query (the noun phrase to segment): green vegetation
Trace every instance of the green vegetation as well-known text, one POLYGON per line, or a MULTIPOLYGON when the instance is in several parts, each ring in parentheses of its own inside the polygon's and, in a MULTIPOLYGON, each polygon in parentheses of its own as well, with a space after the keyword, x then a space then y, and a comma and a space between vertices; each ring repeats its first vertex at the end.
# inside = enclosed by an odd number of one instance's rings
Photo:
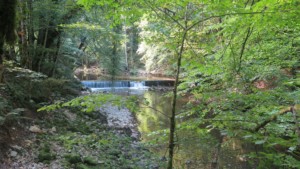
MULTIPOLYGON (((118 74, 137 74, 141 68, 148 73, 169 75, 175 78, 172 107, 170 119, 168 168, 174 168, 173 161, 174 149, 178 146, 176 132, 195 129, 206 138, 205 134, 217 133, 222 137, 216 145, 216 149, 224 145, 225 140, 241 140, 260 148, 255 151, 246 154, 246 159, 259 168, 300 168, 300 126, 299 122, 300 104, 300 2, 296 0, 243 0, 235 1, 227 0, 217 1, 201 0, 128 0, 124 1, 108 0, 104 1, 96 0, 42 0, 38 1, 28 0, 19 1, 13 0, 0 0, 0 135, 0 148, 9 141, 4 141, 10 137, 11 126, 24 119, 27 111, 45 110, 62 112, 60 108, 81 109, 80 117, 94 118, 99 116, 93 114, 98 107, 108 102, 114 105, 125 106, 135 111, 138 104, 136 98, 131 97, 126 100, 114 95, 95 95, 83 96, 70 100, 79 94, 80 83, 73 78, 74 69, 80 67, 100 66, 102 72, 110 75, 112 80, 118 74), (188 104, 180 115, 176 109, 176 99, 181 96, 189 96, 188 104), (175 119, 188 119, 178 126, 175 119)), ((138 160, 126 155, 115 146, 119 144, 130 145, 126 137, 118 138, 111 132, 95 135, 93 127, 78 120, 72 122, 68 119, 48 118, 56 122, 47 122, 46 113, 40 115, 46 124, 64 128, 60 135, 52 139, 61 143, 64 148, 70 150, 72 154, 65 154, 66 166, 79 168, 116 167, 124 166, 134 168, 138 160), (97 155, 97 157, 79 156, 70 148, 80 146, 86 148, 93 146, 100 151, 105 150, 107 156, 97 155), (95 161, 106 159, 103 164, 95 161), (66 122, 67 128, 62 127, 66 122)), ((44 163, 55 159, 50 147, 40 147, 38 159, 44 163)), ((219 168, 217 151, 211 159, 212 163, 211 168, 219 168)), ((101 127, 101 131, 107 130, 101 127)))
MULTIPOLYGON (((124 134, 118 133, 112 128, 106 127, 107 124, 97 117, 87 116, 87 114, 77 109, 71 109, 69 110, 65 109, 63 110, 58 110, 47 114, 51 117, 51 121, 44 122, 40 120, 39 125, 43 128, 49 128, 54 125, 57 129, 57 131, 51 134, 46 134, 38 135, 38 139, 42 142, 51 142, 52 147, 46 144, 40 148, 38 157, 39 161, 55 160, 53 157, 53 151, 57 157, 58 156, 63 157, 59 159, 65 168, 75 167, 76 168, 86 168, 90 169, 97 168, 143 168, 147 166, 155 165, 158 161, 156 157, 145 149, 142 145, 132 142, 132 138, 124 134), (76 118, 71 120, 67 118, 66 114, 76 115, 76 118), (59 151, 54 152, 53 147, 59 147, 59 151)), ((90 112, 89 114, 96 114, 99 112, 90 112)), ((157 165, 163 165, 163 163, 157 165)))
POLYGON ((46 143, 46 145, 42 146, 40 149, 38 156, 38 160, 39 162, 50 163, 50 161, 55 159, 56 157, 56 156, 52 151, 51 153, 50 147, 51 146, 46 143))

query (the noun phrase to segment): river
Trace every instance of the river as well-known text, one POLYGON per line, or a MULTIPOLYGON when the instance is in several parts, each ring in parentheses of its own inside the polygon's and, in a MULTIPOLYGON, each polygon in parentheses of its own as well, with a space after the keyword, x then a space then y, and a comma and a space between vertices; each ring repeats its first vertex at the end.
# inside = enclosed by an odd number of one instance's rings
MULTIPOLYGON (((134 81, 125 80, 116 82, 102 81, 81 81, 85 86, 90 87, 93 91, 112 92, 123 95, 137 95, 144 100, 140 106, 140 111, 135 113, 138 123, 138 128, 141 135, 141 141, 148 145, 150 150, 154 152, 160 156, 162 160, 167 159, 168 130, 169 124, 169 115, 171 112, 171 97, 161 89, 153 91, 148 90, 153 86, 160 89, 160 86, 171 86, 173 82, 169 81, 158 80, 144 81, 134 81)), ((176 168, 191 169, 207 169, 220 168, 224 169, 228 168, 233 169, 247 169, 254 168, 246 161, 245 154, 249 148, 249 145, 238 140, 226 140, 226 137, 222 137, 218 131, 214 131, 208 132, 197 127, 186 127, 176 131, 177 145, 174 158, 174 163, 176 168)), ((187 101, 186 98, 180 98, 177 103, 177 111, 178 117, 185 112, 183 107, 187 101)), ((177 122, 178 126, 188 121, 184 118, 177 118, 177 122)))

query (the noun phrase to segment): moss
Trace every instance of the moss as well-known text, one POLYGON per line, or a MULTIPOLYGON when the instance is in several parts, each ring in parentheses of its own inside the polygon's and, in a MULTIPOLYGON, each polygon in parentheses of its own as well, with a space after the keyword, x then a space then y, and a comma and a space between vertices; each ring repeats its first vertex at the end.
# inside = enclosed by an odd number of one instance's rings
POLYGON ((75 169, 101 169, 101 167, 99 166, 91 166, 81 163, 76 165, 75 169))
POLYGON ((69 163, 73 164, 80 163, 82 162, 80 155, 76 154, 67 154, 66 156, 65 154, 65 158, 69 163))
POLYGON ((79 132, 83 134, 89 134, 94 132, 90 129, 92 128, 84 122, 77 120, 79 121, 76 121, 70 124, 68 128, 66 129, 73 132, 79 132))
POLYGON ((99 167, 97 161, 92 157, 87 157, 83 158, 83 159, 82 161, 80 155, 74 154, 67 154, 66 156, 65 154, 65 159, 71 164, 75 164, 75 169, 99 169, 99 167))
POLYGON ((47 163, 51 163, 49 162, 53 160, 57 157, 56 156, 55 154, 51 152, 50 147, 49 145, 44 145, 39 151, 38 157, 38 161, 40 162, 47 163))
POLYGON ((55 159, 56 157, 57 156, 51 153, 45 152, 40 152, 38 156, 38 160, 39 162, 48 163, 49 165, 50 161, 51 161, 55 159))
POLYGON ((84 157, 83 162, 88 165, 95 166, 98 164, 96 160, 92 157, 84 157))
POLYGON ((121 153, 122 155, 122 151, 117 149, 111 149, 109 152, 109 154, 114 156, 119 157, 120 155, 121 153))

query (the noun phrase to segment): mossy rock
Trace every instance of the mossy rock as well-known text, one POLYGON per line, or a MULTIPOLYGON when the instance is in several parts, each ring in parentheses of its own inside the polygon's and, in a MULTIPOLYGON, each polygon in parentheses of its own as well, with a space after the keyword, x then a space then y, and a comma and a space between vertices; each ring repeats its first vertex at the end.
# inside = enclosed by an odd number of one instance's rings
POLYGON ((97 166, 90 166, 86 164, 80 163, 76 165, 75 169, 101 169, 101 167, 97 166))
POLYGON ((92 157, 84 157, 83 162, 88 165, 92 166, 96 166, 98 164, 96 160, 92 157))
POLYGON ((38 161, 40 162, 47 163, 51 163, 49 162, 53 160, 57 157, 56 156, 55 154, 51 152, 50 147, 50 145, 46 144, 39 150, 38 159, 38 161))
POLYGON ((38 160, 39 162, 48 163, 49 165, 50 161, 51 161, 55 159, 56 157, 56 155, 51 153, 40 152, 38 156, 38 160))
POLYGON ((74 154, 67 154, 66 156, 65 154, 65 158, 69 163, 73 164, 80 163, 82 162, 80 155, 74 154))
POLYGON ((114 156, 119 157, 120 155, 121 153, 122 155, 122 151, 121 151, 117 149, 111 149, 109 152, 109 154, 114 156))

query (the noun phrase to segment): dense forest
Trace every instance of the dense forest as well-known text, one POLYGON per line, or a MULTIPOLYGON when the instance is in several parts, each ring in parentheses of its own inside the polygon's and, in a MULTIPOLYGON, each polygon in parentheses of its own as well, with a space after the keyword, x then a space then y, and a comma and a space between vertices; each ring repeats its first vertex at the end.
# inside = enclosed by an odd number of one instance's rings
POLYGON ((0 168, 71 168, 82 169, 105 168, 205 168, 213 169, 222 168, 244 168, 240 165, 233 166, 223 165, 220 161, 224 147, 231 145, 235 146, 239 143, 250 147, 234 157, 240 163, 246 164, 250 168, 295 169, 300 167, 300 0, 109 0, 0 0, 0 168), (110 111, 135 115, 142 104, 154 109, 149 101, 133 96, 123 96, 104 93, 92 93, 82 86, 81 79, 89 73, 114 81, 120 77, 130 77, 161 76, 174 80, 174 85, 171 90, 163 92, 170 98, 170 112, 159 112, 167 115, 169 128, 151 133, 153 140, 143 142, 137 137, 132 137, 132 127, 114 127, 106 125, 108 117, 98 112, 109 103, 119 108, 109 107, 110 111), (195 161, 187 160, 182 164, 178 165, 176 153, 186 144, 184 136, 177 133, 191 133, 203 141, 195 141, 192 146, 212 144, 207 154, 203 153, 206 164, 201 166, 195 161), (159 154, 152 150, 154 146, 164 150, 165 154, 159 154), (185 99, 184 105, 179 111, 177 103, 181 99, 185 99))

